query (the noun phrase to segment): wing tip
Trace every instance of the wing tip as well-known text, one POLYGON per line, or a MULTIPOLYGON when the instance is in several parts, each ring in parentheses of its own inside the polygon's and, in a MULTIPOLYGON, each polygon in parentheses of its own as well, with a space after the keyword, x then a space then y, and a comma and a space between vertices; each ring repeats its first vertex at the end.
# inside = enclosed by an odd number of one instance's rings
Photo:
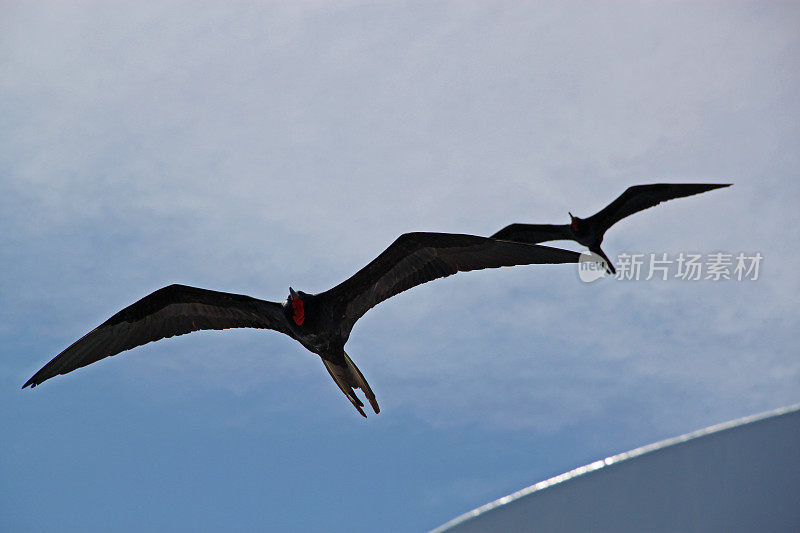
POLYGON ((691 188, 686 188, 687 192, 691 192, 694 191, 693 194, 699 194, 723 188, 731 187, 734 183, 702 183, 700 184, 686 184, 695 186, 691 188))
POLYGON ((24 389, 28 387, 33 388, 37 386, 37 385, 41 383, 35 379, 36 377, 35 375, 25 382, 25 384, 20 389, 24 389))

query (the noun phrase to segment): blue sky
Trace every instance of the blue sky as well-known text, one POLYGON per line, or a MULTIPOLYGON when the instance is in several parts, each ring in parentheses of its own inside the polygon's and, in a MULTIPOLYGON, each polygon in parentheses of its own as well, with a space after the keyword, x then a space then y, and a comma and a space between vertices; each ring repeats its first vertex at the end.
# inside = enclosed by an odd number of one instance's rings
POLYGON ((289 531, 426 530, 497 497, 601 457, 719 422, 799 401, 798 304, 799 93, 797 3, 385 3, 26 3, 4 2, 0 28, 0 302, 0 530, 285 530, 289 531), (567 222, 567 212, 590 215, 632 184, 660 181, 735 182, 735 187, 667 204, 622 221, 606 235, 605 252, 759 252, 765 257, 758 281, 580 282, 573 266, 542 266, 463 274, 416 288, 372 309, 356 326, 347 349, 376 392, 383 411, 365 421, 355 413, 314 356, 283 335, 255 331, 204 332, 154 343, 21 392, 18 387, 51 357, 112 314, 158 287, 176 282, 281 301, 293 288, 318 293, 349 277, 401 233, 418 230, 490 234, 510 222, 567 222))

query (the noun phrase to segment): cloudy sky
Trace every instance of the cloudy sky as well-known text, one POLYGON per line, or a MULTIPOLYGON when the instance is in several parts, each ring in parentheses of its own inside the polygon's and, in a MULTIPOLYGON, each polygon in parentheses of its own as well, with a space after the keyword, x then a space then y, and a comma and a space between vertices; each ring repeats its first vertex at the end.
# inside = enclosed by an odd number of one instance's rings
POLYGON ((793 2, 626 2, 182 3, 2 2, 0 22, 0 497, 0 530, 158 530, 417 531, 429 529, 492 499, 596 459, 704 426, 796 402, 800 399, 798 243, 800 172, 800 4, 793 2), (115 312, 159 287, 176 282, 281 301, 292 288, 319 293, 348 277, 403 232, 419 230, 488 234, 511 222, 562 222, 597 211, 631 184, 663 181, 732 182, 735 186, 663 205, 620 222, 605 238, 606 253, 761 253, 758 280, 581 281, 571 265, 527 267, 463 274, 413 289, 371 310, 356 326, 347 349, 376 392, 383 412, 364 421, 338 391, 317 358, 283 335, 254 331, 204 332, 154 343, 22 392, 18 387, 50 358, 115 312))

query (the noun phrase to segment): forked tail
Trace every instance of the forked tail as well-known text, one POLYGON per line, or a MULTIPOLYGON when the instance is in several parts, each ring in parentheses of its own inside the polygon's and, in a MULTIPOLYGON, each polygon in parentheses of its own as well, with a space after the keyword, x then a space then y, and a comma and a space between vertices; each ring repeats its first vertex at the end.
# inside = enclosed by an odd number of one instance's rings
POLYGON ((322 360, 329 373, 340 389, 347 397, 362 416, 367 416, 363 410, 364 404, 356 395, 354 389, 358 388, 362 390, 376 414, 381 412, 375 396, 369 385, 360 371, 347 354, 343 352, 345 365, 336 364, 323 358, 322 360))
POLYGON ((589 247, 590 251, 600 256, 605 262, 606 271, 610 274, 616 275, 616 270, 614 266, 610 260, 602 250, 599 246, 595 247, 589 247))

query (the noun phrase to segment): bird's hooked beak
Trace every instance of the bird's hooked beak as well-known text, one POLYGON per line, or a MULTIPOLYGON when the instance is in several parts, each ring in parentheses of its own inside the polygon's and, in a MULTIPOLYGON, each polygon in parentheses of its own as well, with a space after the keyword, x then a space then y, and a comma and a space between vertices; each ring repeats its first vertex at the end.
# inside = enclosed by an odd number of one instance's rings
POLYGON ((290 291, 290 298, 293 299, 300 299, 298 294, 290 287, 289 289, 290 291))

